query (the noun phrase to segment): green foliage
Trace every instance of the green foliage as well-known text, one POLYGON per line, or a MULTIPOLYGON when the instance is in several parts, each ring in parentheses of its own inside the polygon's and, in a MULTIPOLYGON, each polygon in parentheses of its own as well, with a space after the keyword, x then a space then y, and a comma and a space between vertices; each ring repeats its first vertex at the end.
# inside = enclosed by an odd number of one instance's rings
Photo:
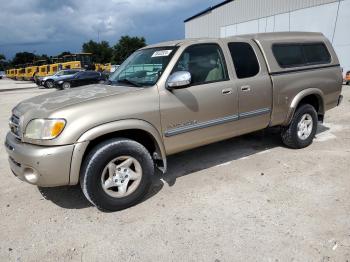
POLYGON ((61 53, 57 56, 61 58, 62 57, 66 55, 70 55, 72 53, 68 51, 65 51, 61 53))
POLYGON ((6 57, 2 54, 0 54, 0 71, 4 71, 7 65, 6 57))
MULTIPOLYGON (((103 64, 112 62, 114 64, 120 64, 129 56, 138 49, 146 46, 146 41, 144 37, 131 37, 126 35, 121 37, 117 43, 111 48, 107 41, 102 41, 99 43, 92 40, 82 44, 82 51, 88 53, 93 53, 93 59, 92 59, 94 63, 101 63, 103 64)), ((7 67, 19 66, 39 60, 47 60, 49 63, 52 57, 48 57, 46 54, 40 55, 35 55, 34 53, 26 52, 17 52, 15 56, 12 61, 9 61, 7 67)), ((58 55, 59 58, 72 53, 69 51, 65 51, 58 55)), ((0 54, 0 61, 7 60, 4 55, 0 54)), ((0 63, 3 69, 5 62, 0 63)))
POLYGON ((112 63, 120 64, 129 56, 138 49, 143 47, 146 46, 146 42, 144 37, 138 37, 122 36, 119 41, 114 47, 114 55, 113 53, 112 63))
POLYGON ((103 41, 99 43, 92 40, 88 42, 83 44, 82 49, 83 52, 88 53, 92 53, 93 55, 92 60, 97 63, 102 63, 102 64, 111 62, 111 59, 113 54, 113 50, 109 45, 108 41, 103 41))
POLYGON ((15 54, 15 56, 11 62, 12 65, 20 65, 28 63, 32 63, 36 58, 36 55, 34 53, 26 52, 19 52, 15 54))

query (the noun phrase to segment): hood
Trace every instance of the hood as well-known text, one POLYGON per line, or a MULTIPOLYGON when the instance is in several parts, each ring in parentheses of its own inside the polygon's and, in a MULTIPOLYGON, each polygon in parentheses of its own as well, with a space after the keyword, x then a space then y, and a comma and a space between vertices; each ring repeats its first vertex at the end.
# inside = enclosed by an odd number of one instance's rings
POLYGON ((13 109, 13 113, 18 116, 23 115, 30 112, 32 114, 37 113, 40 117, 61 108, 72 105, 84 102, 89 100, 101 98, 113 95, 121 94, 129 92, 141 90, 142 88, 126 86, 115 86, 99 84, 100 85, 91 85, 69 89, 69 90, 56 91, 43 95, 42 95, 25 100, 20 103, 13 109))

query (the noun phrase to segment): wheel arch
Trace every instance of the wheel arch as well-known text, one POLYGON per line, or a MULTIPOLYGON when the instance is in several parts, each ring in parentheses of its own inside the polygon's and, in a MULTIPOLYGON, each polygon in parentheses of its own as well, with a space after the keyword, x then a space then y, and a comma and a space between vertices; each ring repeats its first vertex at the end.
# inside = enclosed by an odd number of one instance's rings
POLYGON ((319 120, 323 121, 323 118, 325 113, 324 96, 323 92, 319 89, 315 88, 310 88, 302 91, 297 94, 293 99, 290 105, 286 120, 284 124, 282 125, 289 125, 296 110, 300 105, 305 104, 311 104, 315 109, 318 115, 319 120))
POLYGON ((84 158, 91 148, 100 142, 111 138, 120 137, 132 139, 144 145, 153 158, 162 162, 161 172, 166 173, 167 165, 166 153, 162 139, 156 128, 147 121, 135 119, 131 119, 129 120, 121 120, 100 125, 90 129, 80 136, 76 144, 72 154, 70 177, 70 185, 74 185, 79 182, 80 170, 84 158), (152 155, 155 151, 156 155, 152 155))

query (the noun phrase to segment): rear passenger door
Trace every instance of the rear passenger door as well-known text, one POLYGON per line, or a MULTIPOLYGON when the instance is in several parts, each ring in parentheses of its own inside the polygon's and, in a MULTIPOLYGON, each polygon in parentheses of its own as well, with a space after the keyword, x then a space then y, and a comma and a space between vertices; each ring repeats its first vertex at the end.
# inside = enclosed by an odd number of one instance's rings
POLYGON ((265 61, 257 45, 252 41, 241 41, 233 42, 228 42, 228 48, 231 56, 236 77, 235 82, 238 92, 238 101, 239 105, 238 109, 239 121, 239 128, 241 132, 249 132, 261 129, 267 127, 269 123, 272 106, 272 83, 266 67, 265 61))

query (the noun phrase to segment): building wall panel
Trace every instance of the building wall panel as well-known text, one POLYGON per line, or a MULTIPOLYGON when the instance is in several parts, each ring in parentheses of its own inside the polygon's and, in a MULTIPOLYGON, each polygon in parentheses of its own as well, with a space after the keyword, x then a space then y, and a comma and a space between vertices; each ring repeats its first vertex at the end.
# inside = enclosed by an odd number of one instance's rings
POLYGON ((220 37, 220 28, 227 25, 236 24, 274 15, 309 7, 328 3, 337 2, 337 0, 258 0, 235 0, 211 11, 201 16, 187 22, 186 25, 194 24, 191 26, 186 26, 186 37, 194 37, 194 35, 198 36, 201 30, 202 36, 220 37), (201 29, 193 30, 194 26, 196 28, 201 27, 201 29), (209 19, 211 23, 207 23, 209 19))
POLYGON ((185 32, 186 38, 201 37, 225 37, 240 34, 263 32, 296 31, 305 31, 322 32, 332 43, 339 57, 340 62, 345 72, 350 70, 350 36, 349 32, 350 24, 350 0, 235 0, 185 23, 185 32))

